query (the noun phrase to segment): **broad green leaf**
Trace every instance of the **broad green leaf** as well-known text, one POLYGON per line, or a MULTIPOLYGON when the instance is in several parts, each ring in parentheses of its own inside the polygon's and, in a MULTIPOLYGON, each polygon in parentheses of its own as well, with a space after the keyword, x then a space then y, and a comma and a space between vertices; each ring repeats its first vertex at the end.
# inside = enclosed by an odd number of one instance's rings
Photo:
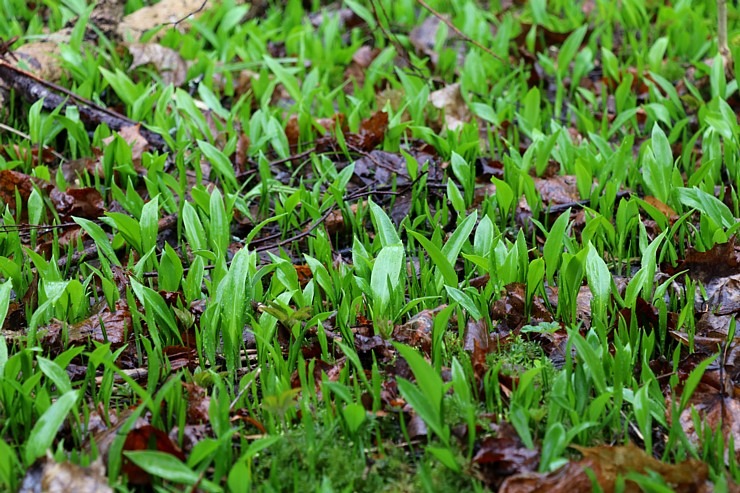
POLYGON ((252 295, 248 280, 250 265, 255 262, 254 254, 243 248, 234 256, 229 271, 216 289, 216 303, 222 307, 221 316, 227 367, 233 370, 236 366, 238 360, 237 356, 242 342, 242 332, 244 328, 246 305, 251 299, 252 295))
POLYGON ((34 425, 28 437, 25 447, 25 459, 26 465, 30 466, 35 460, 45 455, 55 438, 61 425, 78 400, 79 395, 79 391, 72 390, 65 393, 50 406, 39 418, 34 425))
POLYGON ((387 246, 383 247, 375 260, 372 271, 370 284, 374 301, 379 304, 381 310, 388 306, 392 295, 391 289, 395 290, 395 288, 399 285, 404 264, 404 248, 400 245, 387 246))
POLYGON ((460 252, 466 241, 468 241, 477 221, 477 210, 476 210, 461 222, 445 244, 442 249, 442 252, 445 256, 450 264, 454 265, 456 262, 460 252))
POLYGON ((370 200, 369 205, 370 209, 380 241, 382 247, 402 245, 401 241, 396 230, 391 221, 381 207, 370 200))
POLYGON ((479 310, 471 298, 464 292, 452 286, 446 285, 445 289, 450 297, 466 310, 474 320, 479 320, 483 317, 479 310))
POLYGON ((276 60, 268 55, 264 55, 263 60, 268 68, 275 76, 278 81, 283 85, 290 96, 294 101, 298 102, 302 101, 302 95, 300 89, 300 85, 297 78, 284 67, 276 60))
POLYGON ((675 191, 680 202, 685 205, 706 214, 716 222, 726 228, 732 227, 736 222, 734 215, 727 206, 722 201, 698 188, 677 188, 675 191))
POLYGON ((414 349, 408 346, 400 344, 394 344, 399 353, 406 361, 414 374, 418 386, 422 393, 436 409, 437 414, 441 414, 441 405, 446 386, 441 377, 427 361, 414 349))
POLYGON ((595 306, 597 314, 605 315, 606 311, 611 295, 611 286, 612 280, 611 275, 606 264, 593 246, 590 241, 587 246, 588 252, 586 259, 586 266, 585 266, 589 287, 593 295, 593 302, 595 306))
POLYGON ((37 360, 39 367, 44 374, 56 385, 59 392, 66 393, 72 390, 72 387, 70 379, 64 368, 62 368, 55 362, 38 355, 37 360))
POLYGON ((138 450, 136 451, 125 451, 124 455, 134 463, 148 473, 155 477, 161 478, 175 483, 191 485, 198 485, 198 488, 206 491, 221 492, 221 488, 209 481, 205 481, 198 472, 194 471, 173 455, 165 452, 144 450, 138 450))
POLYGON ((220 150, 208 142, 199 139, 197 142, 199 148, 203 154, 210 163, 215 171, 230 185, 232 189, 237 189, 238 185, 233 166, 227 156, 220 150))
POLYGON ((226 254, 231 239, 230 228, 230 218, 227 216, 222 195, 217 188, 211 194, 209 206, 210 212, 210 237, 211 245, 218 254, 222 256, 226 254))
POLYGON ((569 209, 559 216, 553 224, 545 242, 543 249, 543 255, 545 262, 546 272, 546 276, 549 284, 554 285, 554 275, 558 268, 562 260, 563 246, 565 236, 565 232, 569 222, 570 214, 570 209, 569 209))
POLYGON ((100 252, 104 254, 108 261, 118 266, 121 265, 112 249, 110 241, 107 235, 99 225, 89 220, 83 218, 73 217, 72 220, 82 227, 95 242, 100 252))
MULTIPOLYGON (((426 237, 415 231, 407 231, 415 240, 419 242, 426 251, 430 258, 433 264, 439 271, 445 284, 449 286, 458 286, 458 277, 454 267, 448 260, 442 250, 426 237)), ((439 285, 438 289, 442 287, 439 285)))
POLYGON ((194 250, 206 250, 207 246, 205 232, 201 221, 194 207, 189 202, 185 201, 183 205, 182 216, 183 214, 183 223, 186 237, 190 247, 194 250))
POLYGON ((143 206, 141 215, 140 226, 142 251, 146 252, 150 251, 156 246, 158 233, 159 207, 159 196, 157 195, 143 206))

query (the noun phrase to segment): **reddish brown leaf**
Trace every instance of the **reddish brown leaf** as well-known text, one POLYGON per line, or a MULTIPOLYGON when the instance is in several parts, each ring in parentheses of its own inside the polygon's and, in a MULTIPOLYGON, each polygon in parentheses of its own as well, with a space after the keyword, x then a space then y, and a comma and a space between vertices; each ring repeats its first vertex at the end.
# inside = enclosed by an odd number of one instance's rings
POLYGON ((473 459, 473 463, 478 465, 479 476, 488 486, 495 489, 499 487, 505 478, 514 474, 519 474, 535 470, 539 464, 539 451, 526 448, 511 425, 505 422, 497 425, 497 436, 485 438, 473 459))
POLYGON ((194 383, 183 383, 183 386, 187 393, 188 402, 187 415, 187 424, 202 424, 210 422, 209 413, 210 401, 210 397, 205 389, 194 383))
POLYGON ((0 173, 0 199, 12 209, 16 209, 16 204, 15 195, 17 190, 21 200, 26 203, 33 189, 34 182, 40 186, 51 186, 37 179, 23 173, 11 170, 2 170, 0 173))
POLYGON ((54 187, 49 194, 52 203, 57 211, 65 220, 73 216, 81 217, 91 219, 95 219, 103 215, 104 211, 104 205, 103 198, 98 190, 94 188, 84 188, 78 189, 70 188, 64 193, 54 187))
POLYGON ((69 325, 58 322, 53 322, 40 330, 40 344, 44 347, 49 348, 54 352, 62 351, 67 345, 87 345, 93 341, 102 343, 110 342, 114 348, 123 345, 128 335, 128 330, 132 325, 130 312, 124 301, 118 300, 115 311, 111 311, 107 306, 100 312, 82 321, 69 325), (63 334, 66 329, 66 345, 63 334))
POLYGON ((405 324, 395 327, 393 333, 393 339, 397 341, 420 349, 425 355, 431 355, 431 339, 435 316, 448 305, 442 305, 432 310, 424 310, 420 312, 407 322, 405 324))
POLYGON ((388 126, 388 114, 382 111, 378 111, 370 117, 362 121, 359 131, 357 134, 351 133, 346 135, 345 138, 347 144, 351 150, 358 150, 368 152, 372 150, 382 142, 388 126))
MULTIPOLYGON (((173 455, 184 462, 186 457, 167 435, 162 431, 157 429, 150 425, 144 425, 130 431, 127 435, 123 447, 123 451, 155 450, 173 455)), ((130 484, 136 484, 143 485, 151 483, 151 476, 125 457, 123 458, 122 473, 128 477, 130 484)))

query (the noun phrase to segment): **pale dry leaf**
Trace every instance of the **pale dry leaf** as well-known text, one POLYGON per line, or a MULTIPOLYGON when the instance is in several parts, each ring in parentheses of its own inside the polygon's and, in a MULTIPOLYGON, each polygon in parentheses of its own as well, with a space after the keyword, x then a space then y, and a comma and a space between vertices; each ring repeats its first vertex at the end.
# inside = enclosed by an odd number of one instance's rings
POLYGON ((134 57, 129 69, 151 64, 153 65, 165 84, 172 84, 176 87, 180 86, 186 81, 187 71, 187 64, 177 51, 154 43, 145 44, 137 43, 128 44, 128 51, 134 57))
MULTIPOLYGON (((117 132, 130 146, 131 144, 132 160, 136 165, 140 164, 143 153, 149 150, 149 142, 140 134, 140 124, 120 128, 122 129, 117 132)), ((115 136, 110 136, 102 140, 105 145, 109 145, 113 140, 115 136)))
POLYGON ((51 82, 55 82, 60 80, 63 73, 60 63, 59 52, 59 46, 69 42, 69 33, 67 29, 54 34, 43 40, 25 44, 13 52, 14 56, 18 59, 17 66, 22 69, 32 73, 42 79, 51 82))
POLYGON ((45 460, 36 464, 29 470, 23 480, 19 493, 41 492, 46 493, 64 493, 68 492, 91 493, 112 493, 113 491, 108 484, 105 474, 105 466, 100 458, 87 467, 83 467, 67 462, 56 462, 49 454, 45 460))
POLYGON ((433 92, 429 96, 429 100, 433 106, 443 111, 445 127, 454 131, 470 120, 471 116, 467 105, 461 93, 459 83, 455 83, 433 92))
MULTIPOLYGON (((186 19, 195 18, 212 7, 215 2, 211 0, 163 0, 156 4, 142 8, 125 17, 117 29, 117 33, 124 41, 137 42, 146 31, 165 25, 177 23, 179 29, 186 30, 190 27, 186 19)), ((154 41, 160 39, 167 30, 163 29, 153 37, 154 41)), ((235 4, 243 4, 244 0, 237 0, 235 4)))

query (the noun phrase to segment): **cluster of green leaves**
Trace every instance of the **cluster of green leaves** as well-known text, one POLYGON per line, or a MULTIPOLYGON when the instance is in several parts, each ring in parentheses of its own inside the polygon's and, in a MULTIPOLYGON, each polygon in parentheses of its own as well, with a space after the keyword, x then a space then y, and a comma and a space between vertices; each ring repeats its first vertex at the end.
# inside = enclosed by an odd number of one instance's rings
MULTIPOLYGON (((48 260, 12 226, 59 222, 58 214, 39 190, 4 211, 0 245, 0 321, 11 303, 37 291, 37 305, 26 313, 28 331, 24 341, 0 339, 0 488, 17 488, 23 472, 51 447, 55 459, 89 463, 97 452, 82 452, 91 404, 115 411, 133 407, 108 453, 110 479, 118 481, 125 434, 143 414, 162 430, 185 426, 187 410, 182 383, 196 382, 209 390, 212 435, 196 444, 185 462, 158 451, 127 452, 125 456, 173 488, 186 484, 210 491, 247 491, 263 483, 282 490, 310 481, 316 489, 357 488, 370 452, 409 464, 419 487, 437 491, 441 482, 472 491, 483 487, 464 472, 475 452, 481 415, 510 420, 526 447, 541 447, 540 471, 552 471, 570 458, 569 445, 629 440, 631 426, 639 430, 646 448, 671 461, 697 456, 710 464, 714 478, 740 479, 734 458, 727 468, 722 437, 705 428, 703 449, 690 442, 679 420, 711 359, 699 364, 684 383, 680 401, 668 404, 649 362, 660 356, 672 362, 671 388, 677 388, 680 349, 667 334, 666 313, 680 313, 678 329, 694 335, 694 298, 670 293, 671 280, 655 283, 659 264, 679 260, 690 247, 705 252, 738 232, 740 128, 729 100, 737 95, 737 81, 728 81, 711 40, 713 1, 678 1, 669 6, 634 0, 599 0, 588 18, 577 2, 536 0, 514 13, 468 1, 431 2, 465 33, 502 59, 469 44, 459 65, 457 48, 445 44, 446 24, 440 24, 437 66, 414 51, 405 34, 391 41, 384 33, 418 26, 420 7, 414 0, 345 1, 370 29, 345 29, 338 15, 327 13, 315 28, 298 0, 270 8, 263 18, 241 22, 249 7, 227 0, 202 13, 187 33, 169 28, 159 42, 189 60, 188 80, 201 80, 194 92, 153 82, 151 69, 129 70, 115 43, 85 44, 83 35, 91 7, 82 1, 45 2, 45 25, 25 1, 4 0, 4 10, 17 15, 0 20, 0 37, 22 36, 28 41, 47 28, 54 31, 79 15, 69 43, 60 48, 65 87, 103 105, 121 104, 128 116, 162 135, 169 151, 144 153, 137 168, 130 144, 103 125, 88 134, 75 106, 44 114, 39 103, 2 110, 31 137, 18 147, 54 145, 67 159, 88 158, 102 148, 102 175, 83 172, 78 178, 121 206, 98 220, 74 219, 99 250, 98 261, 60 268, 58 260, 83 248, 81 241, 62 248, 56 237, 48 260), (284 130, 289 115, 297 115, 303 150, 320 134, 314 120, 342 113, 351 133, 376 110, 387 110, 389 123, 381 149, 404 154, 411 183, 411 213, 396 225, 390 215, 396 199, 381 195, 362 203, 345 194, 355 170, 317 153, 289 164, 287 181, 269 163, 295 155, 284 130), (521 358, 525 343, 498 354, 478 386, 470 355, 459 348, 467 319, 492 325, 490 306, 512 282, 526 284, 526 315, 548 287, 558 287, 556 318, 569 336, 563 367, 556 369, 542 356, 521 358), (430 358, 403 344, 393 346, 410 368, 414 379, 397 378, 398 392, 429 429, 420 455, 397 453, 398 442, 411 442, 404 418, 383 418, 384 365, 361 360, 352 329, 360 316, 371 320, 376 334, 386 339, 413 314, 445 305, 434 320, 430 358), (69 324, 87 319, 98 302, 113 310, 120 299, 131 308, 139 361, 149 368, 145 387, 114 365, 122 350, 102 342, 90 348, 72 347, 51 358, 39 343, 39 330, 54 320, 69 324), (584 223, 578 233, 569 210, 548 225, 537 221, 529 232, 516 221, 523 200, 536 218, 546 208, 534 181, 552 164, 576 179, 579 198, 585 202, 584 223), (341 211, 351 242, 351 263, 335 262, 335 238, 321 224, 297 246, 260 256, 248 245, 272 228, 285 238, 309 224, 321 223, 332 208, 341 211), (437 111, 428 103, 434 78, 457 83, 475 119, 458 130, 432 130, 437 111), (419 138, 450 163, 442 195, 428 182, 429 163, 419 165, 408 150, 419 138), (182 330, 197 333, 198 370, 173 372, 162 348, 181 343, 182 330), (492 155, 502 160, 504 177, 492 179, 497 192, 477 200, 475 160, 492 155), (367 43, 380 49, 360 85, 343 79, 356 49, 367 43), (338 353, 347 359, 335 379, 316 371, 317 359, 304 359, 302 349, 309 334, 317 334, 323 361, 336 363, 338 353), (618 314, 635 308, 638 296, 657 307, 662 324, 648 332, 618 314), (538 67, 555 88, 529 84, 532 65, 511 63, 520 48, 536 54, 538 67), (229 418, 236 408, 264 426, 265 436, 254 441, 229 418), (256 171, 245 179, 232 166, 242 132, 256 171), (591 327, 581 331, 577 299, 584 281, 591 292, 591 327), (510 396, 500 394, 500 372, 513 360, 522 371, 510 396), (174 213, 178 220, 176 243, 158 243, 158 221, 174 213), (336 440, 332 453, 360 457, 343 471, 333 469, 324 447, 336 440), (675 210, 678 220, 637 195, 617 200, 621 190, 643 191, 675 210), (555 54, 537 48, 549 31, 570 33, 555 54), (234 97, 235 81, 242 70, 253 71, 249 93, 234 97), (599 62, 606 81, 601 93, 579 81, 590 77, 599 62), (404 93, 401 105, 377 101, 378 86, 404 93), (72 382, 64 369, 80 358, 87 366, 84 378, 72 382), (251 360, 244 359, 244 327, 254 334, 256 350, 251 360), (253 225, 248 235, 234 239, 231 228, 236 218, 253 225), (309 265, 311 279, 302 285, 294 267, 296 259, 309 265), (655 426, 667 431, 668 442, 659 448, 652 441, 655 426), (461 444, 451 433, 457 424, 468 427, 467 443, 461 444), (202 301, 206 307, 196 325, 188 307, 202 301), (407 55, 416 72, 396 68, 395 59, 407 55), (288 57, 271 56, 270 43, 283 43, 288 57), (183 293, 176 307, 165 301, 162 291, 183 293), (64 422, 72 429, 63 443, 54 439, 64 422), (487 275, 490 279, 482 290, 471 286, 471 279, 487 275), (630 276, 622 296, 616 286, 616 276, 630 276), (125 287, 114 281, 120 267, 129 275, 125 287), (337 342, 324 327, 329 319, 343 341, 337 342), (645 229, 646 217, 657 223, 656 235, 645 229), (637 83, 647 86, 639 101, 633 89, 637 83), (531 23, 521 47, 514 40, 531 23), (210 163, 212 175, 204 177, 202 161, 210 163), (450 381, 442 380, 442 368, 450 368, 450 381), (289 331, 288 348, 278 332, 289 331), (283 90, 290 97, 274 107, 283 90), (246 247, 231 255, 234 242, 246 247)), ((22 171, 65 190, 70 186, 61 170, 37 163, 30 151, 0 154, 0 168, 22 171)), ((338 134, 339 154, 350 157, 350 149, 338 134)), ((393 479, 374 476, 377 489, 393 479)), ((522 334, 549 330, 539 324, 522 334)), ((129 0, 128 11, 144 2, 129 0)))

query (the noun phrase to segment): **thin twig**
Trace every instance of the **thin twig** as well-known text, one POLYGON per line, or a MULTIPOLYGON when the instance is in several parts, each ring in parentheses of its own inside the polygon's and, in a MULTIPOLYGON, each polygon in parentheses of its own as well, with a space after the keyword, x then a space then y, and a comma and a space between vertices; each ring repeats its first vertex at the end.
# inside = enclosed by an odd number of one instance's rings
POLYGON ((417 0, 418 3, 433 15, 443 22, 452 30, 465 41, 472 44, 490 55, 500 61, 505 61, 502 57, 494 53, 494 52, 477 41, 471 38, 455 26, 451 21, 435 10, 424 0, 417 0))
MULTIPOLYGON (((16 135, 28 141, 32 141, 30 136, 14 128, 4 124, 0 123, 0 129, 7 131, 16 135)), ((43 144, 42 148, 50 152, 57 158, 62 162, 66 162, 67 160, 65 157, 53 149, 43 144)))
POLYGON ((191 16, 203 10, 206 5, 208 0, 204 0, 200 7, 197 9, 188 13, 188 14, 181 18, 177 20, 177 21, 164 23, 163 25, 170 25, 177 26, 182 22, 186 20, 191 16))

